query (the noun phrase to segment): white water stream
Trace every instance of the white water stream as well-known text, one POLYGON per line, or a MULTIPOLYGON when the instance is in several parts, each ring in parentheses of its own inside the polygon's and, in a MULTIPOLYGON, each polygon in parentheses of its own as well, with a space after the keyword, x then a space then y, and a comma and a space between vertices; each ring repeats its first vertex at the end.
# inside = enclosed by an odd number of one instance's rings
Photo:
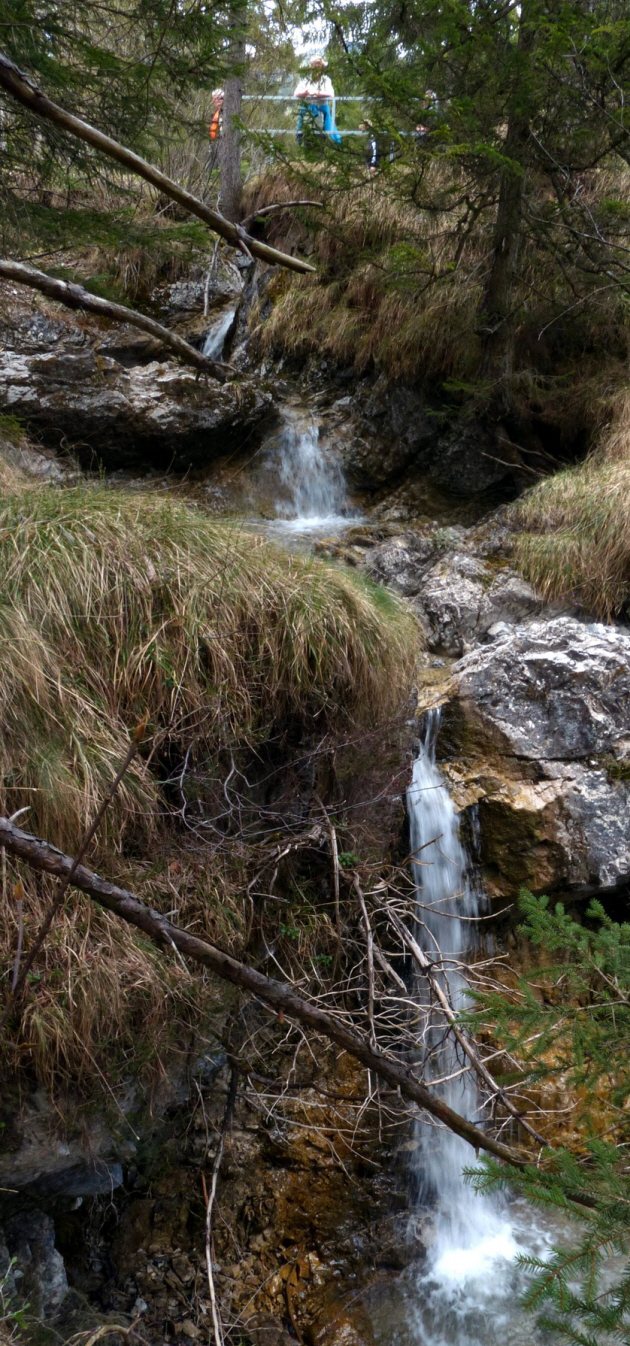
POLYGON ((339 461, 324 446, 316 416, 307 408, 286 404, 283 409, 281 427, 269 437, 263 448, 262 467, 269 484, 268 490, 273 493, 274 528, 281 532, 312 533, 343 528, 358 520, 359 515, 351 503, 344 474, 339 461))
POLYGON ((236 315, 236 308, 232 307, 225 311, 207 333, 202 350, 202 354, 211 359, 217 360, 221 358, 227 337, 236 315))
MULTIPOLYGON (((544 1257, 551 1247, 551 1235, 524 1202, 510 1202, 499 1194, 477 1195, 462 1175, 464 1167, 474 1166, 475 1158, 469 1145, 449 1131, 418 1124, 415 1175, 419 1207, 428 1228, 429 1251, 419 1270, 411 1267, 394 1290, 376 1295, 371 1307, 377 1342, 383 1346, 504 1346, 546 1341, 538 1333, 534 1319, 518 1307, 524 1276, 515 1265, 516 1254, 528 1251, 544 1257)), ((418 905, 416 938, 436 963, 455 1010, 466 1004, 466 988, 460 965, 474 953, 477 942, 476 921, 483 908, 483 897, 469 877, 467 858, 460 839, 457 814, 435 759, 440 711, 430 712, 422 748, 415 762, 407 798, 418 905)), ((483 1103, 475 1079, 451 1034, 444 1034, 444 1021, 437 1016, 427 1035, 425 1074, 451 1107, 479 1125, 483 1125, 483 1103)))

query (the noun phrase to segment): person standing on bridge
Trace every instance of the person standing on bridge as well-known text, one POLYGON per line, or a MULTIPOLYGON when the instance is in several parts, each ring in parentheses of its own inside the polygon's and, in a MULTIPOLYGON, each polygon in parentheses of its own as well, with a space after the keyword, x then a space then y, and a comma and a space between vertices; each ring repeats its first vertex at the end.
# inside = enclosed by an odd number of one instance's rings
POLYGON ((323 132, 329 134, 334 143, 340 144, 340 137, 334 125, 332 113, 332 106, 334 99, 334 90, 331 80, 325 73, 327 62, 323 56, 315 56, 310 60, 311 79, 300 79, 293 96, 302 101, 298 119, 297 136, 298 145, 302 143, 304 117, 308 116, 319 125, 319 115, 323 116, 323 132))

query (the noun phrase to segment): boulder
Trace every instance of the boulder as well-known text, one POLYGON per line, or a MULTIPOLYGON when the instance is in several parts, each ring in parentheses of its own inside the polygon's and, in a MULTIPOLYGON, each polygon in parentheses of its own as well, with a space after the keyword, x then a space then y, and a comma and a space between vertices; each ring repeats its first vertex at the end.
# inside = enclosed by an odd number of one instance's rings
POLYGON ((379 543, 366 552, 363 564, 371 576, 409 598, 422 623, 430 649, 455 657, 461 656, 470 646, 486 641, 492 628, 498 623, 524 623, 541 615, 544 605, 531 586, 512 569, 498 547, 505 546, 505 535, 501 530, 501 543, 493 541, 496 530, 491 517, 483 531, 456 526, 445 528, 433 526, 411 530, 379 543))
POLYGON ((69 448, 85 466, 114 468, 153 467, 159 469, 201 467, 248 442, 272 417, 273 399, 271 392, 254 379, 243 378, 223 386, 197 376, 194 370, 176 365, 153 362, 142 367, 124 368, 118 362, 91 349, 77 350, 60 349, 39 354, 28 354, 7 350, 0 357, 0 410, 18 417, 42 442, 54 448, 69 448))
POLYGON ((444 714, 442 744, 451 759, 446 768, 459 806, 478 805, 481 863, 491 895, 512 895, 523 883, 535 890, 568 889, 589 893, 630 883, 630 631, 563 616, 514 625, 500 623, 490 628, 491 643, 469 652, 453 669, 454 683, 444 714))

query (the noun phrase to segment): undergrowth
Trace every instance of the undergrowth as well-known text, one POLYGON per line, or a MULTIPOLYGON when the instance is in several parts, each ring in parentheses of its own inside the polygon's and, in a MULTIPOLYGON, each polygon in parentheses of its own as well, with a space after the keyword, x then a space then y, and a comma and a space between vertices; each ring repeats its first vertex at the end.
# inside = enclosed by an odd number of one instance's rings
POLYGON ((577 467, 557 473, 541 482, 522 499, 516 511, 525 531, 517 540, 517 558, 524 574, 547 599, 568 599, 599 617, 609 620, 624 609, 630 599, 630 393, 625 391, 614 399, 612 417, 595 452, 577 467))
MULTIPOLYGON (((146 715, 148 750, 127 774, 90 858, 182 924, 229 947, 243 938, 249 850, 241 832, 208 831, 201 842, 178 821, 183 773, 221 793, 231 765, 262 760, 267 744, 278 762, 330 735, 375 723, 397 708, 411 681, 417 637, 415 623, 394 597, 320 561, 286 554, 240 528, 208 519, 202 512, 166 497, 109 489, 106 485, 40 486, 12 481, 0 504, 0 626, 4 670, 0 688, 0 806, 6 815, 25 808, 19 824, 72 853, 124 755, 130 732, 146 715)), ((5 1058, 13 1067, 29 1063, 46 1084, 79 1077, 108 1090, 132 1063, 134 1073, 159 1062, 165 1051, 184 1047, 219 995, 215 980, 181 965, 75 893, 65 905, 31 974, 21 1023, 2 1045, 5 1058)), ((18 913, 10 895, 19 870, 11 862, 4 876, 0 920, 0 957, 9 970, 17 944, 18 913)), ((52 882, 19 869, 25 888, 25 949, 29 946, 51 898, 52 882)))
MULTIPOLYGON (((270 218, 267 235, 274 245, 303 249, 317 267, 317 275, 295 276, 279 273, 273 277, 264 295, 272 300, 272 309, 254 316, 256 342, 267 352, 289 355, 301 361, 316 354, 360 373, 374 371, 433 389, 451 406, 464 406, 470 414, 482 414, 492 390, 479 377, 482 336, 479 315, 492 249, 495 207, 490 199, 471 222, 454 202, 458 184, 452 165, 437 160, 428 167, 421 195, 415 203, 413 177, 405 167, 394 165, 383 176, 346 188, 331 166, 311 168, 307 194, 320 201, 325 209, 279 212, 270 218), (426 209, 429 197, 445 207, 426 209)), ((544 250, 529 239, 521 261, 517 299, 516 360, 510 388, 515 414, 553 426, 562 439, 593 438, 601 419, 600 397, 604 372, 607 386, 613 389, 624 381, 630 340, 627 304, 621 287, 594 288, 578 305, 544 250)), ((245 188, 247 212, 306 194, 303 181, 286 166, 251 179, 245 188)), ((616 185, 621 194, 630 192, 630 179, 616 185)))

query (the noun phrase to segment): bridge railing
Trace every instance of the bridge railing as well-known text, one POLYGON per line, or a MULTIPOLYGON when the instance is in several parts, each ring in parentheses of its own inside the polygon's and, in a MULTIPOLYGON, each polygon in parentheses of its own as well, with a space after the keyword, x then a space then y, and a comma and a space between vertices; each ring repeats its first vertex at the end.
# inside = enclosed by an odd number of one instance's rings
MULTIPOLYGON (((242 102, 261 102, 284 103, 296 106, 296 110, 302 100, 296 98, 291 94, 244 94, 242 102)), ((333 123, 336 127, 336 105, 341 102, 354 103, 364 103, 364 98, 360 95, 342 95, 333 97, 332 104, 332 115, 333 123)), ((270 135, 296 135, 296 127, 284 127, 282 128, 254 128, 270 135)), ((364 136, 368 133, 362 131, 342 128, 337 130, 337 134, 342 137, 355 136, 364 136)))

